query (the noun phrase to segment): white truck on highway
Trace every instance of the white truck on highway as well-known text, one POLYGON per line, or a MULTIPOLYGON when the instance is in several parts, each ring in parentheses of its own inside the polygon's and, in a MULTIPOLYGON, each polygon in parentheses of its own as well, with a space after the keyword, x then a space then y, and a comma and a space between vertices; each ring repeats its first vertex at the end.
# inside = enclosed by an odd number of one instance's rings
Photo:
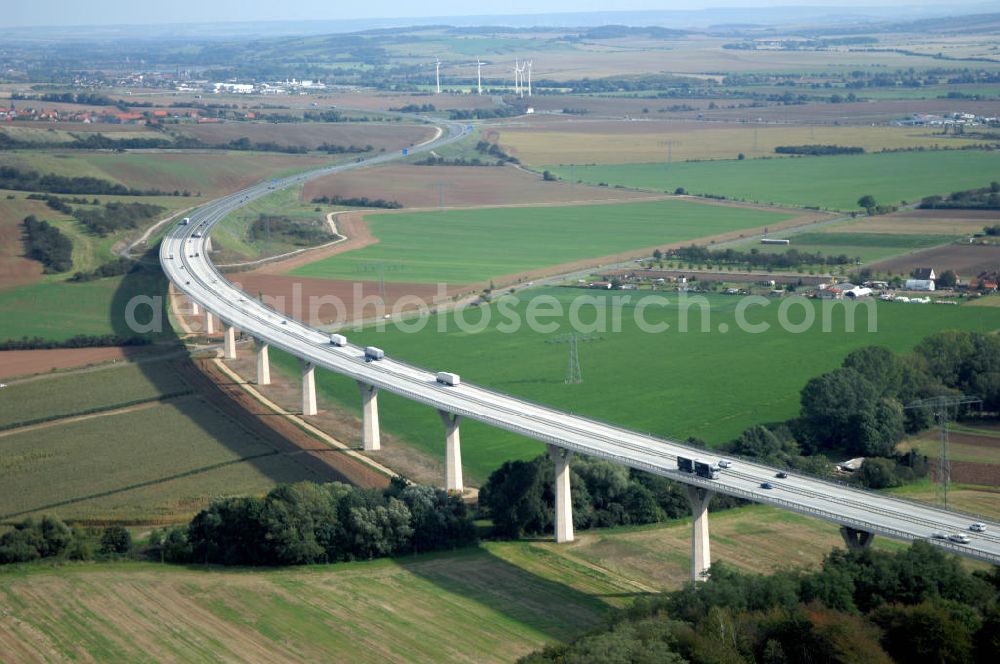
POLYGON ((190 223, 190 218, 188 217, 184 217, 181 222, 181 225, 189 225, 190 223))
POLYGON ((369 346, 365 348, 365 361, 368 362, 376 361, 384 359, 385 355, 383 350, 373 346, 369 346))
POLYGON ((342 347, 347 345, 347 340, 345 336, 340 334, 330 334, 330 344, 336 346, 342 347))
POLYGON ((460 385, 460 377, 458 374, 447 372, 438 372, 436 375, 436 381, 439 383, 450 386, 456 386, 460 385))

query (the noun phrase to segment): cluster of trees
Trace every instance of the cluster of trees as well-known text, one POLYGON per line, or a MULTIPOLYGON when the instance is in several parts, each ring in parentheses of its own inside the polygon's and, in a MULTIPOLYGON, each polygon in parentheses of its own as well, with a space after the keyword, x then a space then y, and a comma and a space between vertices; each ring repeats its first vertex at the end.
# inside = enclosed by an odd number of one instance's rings
POLYGON ((723 448, 733 454, 756 458, 775 465, 794 468, 818 475, 830 474, 830 464, 823 454, 869 457, 855 481, 872 488, 893 486, 925 475, 928 469, 927 458, 912 452, 900 455, 894 448, 905 434, 920 431, 933 424, 933 415, 929 409, 904 407, 918 400, 939 395, 974 394, 983 399, 983 409, 993 412, 1000 410, 1000 336, 978 332, 942 331, 922 340, 910 354, 897 354, 884 347, 872 346, 855 350, 846 357, 841 367, 810 380, 800 394, 800 416, 786 422, 751 427, 723 448))
POLYGON ((124 257, 119 257, 117 259, 107 262, 88 272, 76 271, 69 281, 78 282, 86 282, 94 280, 127 274, 135 270, 141 269, 141 264, 124 257))
POLYGON ((329 196, 323 195, 312 199, 312 203, 319 204, 325 204, 352 207, 362 207, 392 209, 399 209, 404 206, 397 201, 393 201, 382 199, 371 199, 367 197, 345 197, 338 195, 329 196))
POLYGON ((444 157, 430 155, 425 158, 413 162, 414 165, 425 166, 471 166, 475 167, 484 166, 503 166, 505 162, 503 160, 491 161, 484 161, 478 158, 467 159, 463 157, 452 159, 448 159, 444 157))
POLYGON ((456 109, 449 112, 449 119, 455 120, 490 119, 512 117, 524 114, 524 109, 517 106, 502 106, 504 107, 495 108, 460 110, 456 109))
POLYGON ((138 346, 152 343, 150 339, 145 337, 125 336, 110 334, 103 335, 76 335, 64 340, 55 340, 38 337, 23 337, 19 339, 8 339, 0 342, 0 351, 14 350, 54 349, 59 348, 80 348, 122 346, 138 346))
MULTIPOLYGON (((574 528, 581 529, 631 524, 645 524, 690 515, 690 504, 682 486, 662 477, 602 460, 577 455, 571 465, 571 488, 574 528)), ((509 461, 492 473, 479 492, 480 512, 493 520, 494 534, 499 537, 512 538, 552 531, 554 515, 554 464, 546 454, 529 461, 509 461)), ((724 509, 743 503, 738 499, 718 494, 713 500, 712 509, 724 509)))
POLYGON ((71 215, 72 209, 69 204, 84 205, 100 205, 100 201, 95 198, 90 200, 80 197, 67 198, 48 194, 30 194, 25 198, 28 200, 39 200, 44 201, 49 208, 55 211, 71 215))
POLYGON ((284 240, 292 244, 304 246, 310 246, 324 240, 328 240, 330 236, 321 223, 311 222, 304 223, 285 216, 269 215, 261 213, 251 225, 249 231, 250 240, 256 241, 273 238, 275 236, 279 236, 284 240))
POLYGON ((888 214, 894 212, 898 209, 897 206, 879 204, 872 195, 868 194, 858 198, 857 205, 865 209, 867 215, 871 216, 876 215, 888 214))
POLYGON ((479 141, 476 146, 476 150, 481 153, 494 158, 501 162, 516 164, 521 163, 518 159, 508 154, 501 148, 499 144, 493 143, 486 141, 479 141))
POLYGON ((197 515, 188 526, 156 534, 153 542, 162 558, 169 562, 199 562, 229 565, 292 565, 363 559, 460 547, 473 543, 476 539, 474 525, 462 498, 428 486, 411 485, 397 478, 384 490, 358 488, 340 483, 320 484, 305 482, 276 487, 264 497, 235 497, 219 499, 197 515))
POLYGON ((715 564, 706 583, 689 584, 681 590, 641 599, 611 617, 605 625, 571 643, 550 646, 519 661, 523 664, 563 663, 648 662, 679 664, 686 662, 863 662, 874 664, 897 662, 939 662, 955 664, 992 663, 1000 649, 1000 574, 996 567, 988 572, 967 572, 957 560, 920 541, 901 552, 832 550, 819 571, 794 573, 784 570, 769 576, 740 572, 722 563, 715 564))
POLYGON ((142 222, 162 214, 166 210, 161 206, 135 202, 131 203, 111 202, 100 208, 93 209, 73 208, 71 214, 93 233, 103 237, 109 234, 122 230, 135 228, 142 222))
POLYGON ((58 93, 54 92, 34 95, 15 92, 11 94, 11 100, 34 100, 46 102, 76 104, 92 106, 116 106, 122 103, 104 95, 93 93, 81 92, 77 93, 67 92, 58 93))
MULTIPOLYGON (((0 166, 0 188, 27 191, 81 195, 166 196, 173 194, 157 189, 138 190, 106 180, 87 176, 79 177, 70 177, 53 174, 41 174, 32 170, 21 170, 15 167, 0 166)), ((177 191, 172 195, 180 195, 177 191)))
POLYGON ((374 147, 370 144, 363 146, 358 146, 352 145, 346 146, 335 144, 330 144, 325 142, 317 147, 317 150, 331 154, 357 154, 374 151, 374 147))
MULTIPOLYGON (((936 195, 924 197, 918 207, 924 209, 988 209, 993 210, 1000 209, 1000 182, 994 181, 987 187, 954 192, 946 197, 936 195)), ((987 234, 991 234, 987 228, 987 234)))
POLYGON ((426 104, 420 105, 411 103, 403 106, 394 108, 390 107, 388 110, 392 112, 413 113, 427 113, 434 112, 438 109, 432 104, 426 104))
POLYGON ((856 147, 832 145, 801 145, 797 146, 778 146, 774 148, 774 152, 778 154, 810 155, 815 156, 822 156, 852 154, 863 154, 866 150, 862 147, 856 147))
POLYGON ((121 526, 110 526, 102 530, 71 528, 58 518, 46 515, 39 520, 28 518, 15 525, 13 529, 0 536, 0 564, 24 563, 42 559, 92 560, 96 557, 118 557, 129 553, 132 547, 130 532, 121 526))
POLYGON ((1000 236, 1000 223, 995 225, 989 226, 984 227, 984 233, 988 236, 1000 236))
POLYGON ((715 250, 700 246, 692 245, 687 247, 671 250, 666 253, 656 250, 653 255, 654 260, 668 259, 700 264, 712 263, 732 265, 744 265, 755 268, 795 268, 805 265, 853 265, 857 259, 843 254, 838 256, 826 255, 819 252, 813 253, 803 252, 793 249, 783 253, 769 252, 762 252, 755 248, 745 251, 731 249, 715 250))
POLYGON ((45 271, 51 273, 65 272, 72 268, 72 241, 57 228, 46 221, 40 221, 34 215, 30 215, 22 221, 25 232, 27 257, 40 262, 45 266, 45 271))

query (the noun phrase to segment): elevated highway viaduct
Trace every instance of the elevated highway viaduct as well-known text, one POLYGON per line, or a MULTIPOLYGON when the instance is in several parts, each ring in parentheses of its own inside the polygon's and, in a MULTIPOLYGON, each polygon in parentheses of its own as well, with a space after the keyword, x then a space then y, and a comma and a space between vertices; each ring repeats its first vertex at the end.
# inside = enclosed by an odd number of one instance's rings
MULTIPOLYGON (((714 492, 722 493, 819 518, 839 525, 848 547, 865 547, 876 534, 907 541, 924 540, 960 555, 1000 565, 1000 524, 986 522, 986 532, 969 532, 970 523, 981 519, 957 512, 805 476, 774 479, 780 469, 742 459, 713 479, 678 470, 678 458, 696 459, 710 452, 526 401, 473 384, 446 385, 437 381, 436 373, 392 358, 366 362, 364 350, 354 344, 332 345, 329 335, 268 308, 234 287, 208 258, 211 228, 231 212, 276 189, 298 185, 317 177, 383 163, 404 156, 395 152, 359 162, 336 165, 259 184, 202 206, 191 215, 189 224, 172 226, 160 245, 160 262, 169 280, 203 311, 209 325, 215 317, 223 323, 225 356, 235 357, 235 330, 240 330, 256 339, 258 384, 270 382, 269 348, 278 348, 300 359, 302 383, 302 411, 306 416, 316 414, 315 372, 317 368, 347 376, 358 383, 363 409, 363 443, 366 450, 379 450, 378 393, 385 390, 419 402, 439 412, 445 429, 447 491, 463 491, 460 431, 461 420, 469 418, 543 442, 555 464, 555 538, 559 543, 574 540, 569 469, 574 454, 584 454, 663 476, 686 485, 693 511, 692 577, 701 580, 711 563, 707 505, 714 492), (933 533, 967 533, 971 540, 964 544, 933 537, 933 533)), ((413 155, 460 139, 470 128, 451 123, 442 125, 438 137, 408 150, 413 155)))

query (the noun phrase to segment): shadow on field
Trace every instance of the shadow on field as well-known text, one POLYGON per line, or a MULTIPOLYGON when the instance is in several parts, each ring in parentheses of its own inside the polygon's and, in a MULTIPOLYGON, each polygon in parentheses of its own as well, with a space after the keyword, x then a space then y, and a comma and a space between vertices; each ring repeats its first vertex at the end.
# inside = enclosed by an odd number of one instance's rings
MULTIPOLYGON (((208 377, 196 363, 203 361, 181 353, 177 359, 161 362, 135 362, 149 382, 162 391, 170 389, 170 373, 177 374, 194 389, 198 399, 211 407, 184 409, 181 413, 206 433, 228 449, 243 463, 248 463, 265 476, 277 482, 308 480, 320 482, 347 481, 341 473, 314 455, 306 453, 276 429, 277 419, 260 418, 235 400, 218 384, 208 377), (275 472, 279 466, 270 457, 283 454, 295 469, 290 474, 288 466, 281 468, 280 478, 275 472), (240 433, 223 433, 224 428, 233 431, 233 427, 218 427, 218 418, 225 418, 238 424, 240 433), (269 448, 270 452, 260 453, 261 444, 269 448)), ((170 325, 168 314, 170 303, 167 280, 159 267, 158 243, 143 256, 138 267, 126 275, 112 298, 110 317, 114 333, 126 337, 137 336, 126 321, 126 312, 132 298, 145 296, 160 304, 159 313, 163 320, 162 330, 147 335, 160 347, 182 350, 185 346, 170 325)), ((139 323, 149 322, 152 314, 148 305, 136 306, 135 317, 139 323)), ((138 359, 149 348, 142 346, 124 348, 128 360, 138 359)), ((141 430, 123 434, 140 437, 141 430)), ((218 493, 225 493, 225 487, 218 487, 218 493)), ((170 478, 157 479, 151 478, 151 483, 170 478)))
MULTIPOLYGON (((480 546, 465 553, 461 551, 427 560, 420 557, 400 557, 396 561, 400 567, 432 584, 445 593, 461 597, 556 640, 565 641, 579 635, 597 624, 612 607, 604 598, 615 597, 639 597, 646 593, 589 593, 531 571, 525 566, 515 565, 480 546)), ((538 564, 549 569, 554 577, 569 577, 574 571, 567 567, 572 564, 547 551, 532 549, 532 555, 538 564)), ((589 581, 594 573, 587 570, 575 576, 589 581)), ((461 620, 468 623, 477 619, 472 615, 466 615, 461 620)))

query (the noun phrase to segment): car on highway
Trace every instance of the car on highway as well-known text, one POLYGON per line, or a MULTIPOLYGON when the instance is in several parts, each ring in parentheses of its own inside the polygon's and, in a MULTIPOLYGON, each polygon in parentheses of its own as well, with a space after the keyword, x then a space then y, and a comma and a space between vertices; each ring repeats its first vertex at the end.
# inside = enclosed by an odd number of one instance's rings
POLYGON ((778 471, 780 472, 776 473, 775 477, 781 479, 785 479, 789 476, 788 475, 787 473, 783 471, 778 471))
POLYGON ((977 522, 970 525, 969 529, 974 532, 980 532, 978 533, 986 532, 987 528, 985 524, 980 522, 977 522))
POLYGON ((947 536, 942 532, 935 532, 931 534, 931 538, 936 539, 940 539, 942 540, 947 539, 947 536))
POLYGON ((953 542, 963 544, 968 544, 971 540, 967 535, 959 533, 949 535, 948 539, 953 542))
POLYGON ((732 462, 728 460, 719 460, 717 466, 722 469, 727 469, 732 467, 732 462))
POLYGON ((759 486, 763 489, 771 490, 775 487, 769 482, 764 482, 759 486))

